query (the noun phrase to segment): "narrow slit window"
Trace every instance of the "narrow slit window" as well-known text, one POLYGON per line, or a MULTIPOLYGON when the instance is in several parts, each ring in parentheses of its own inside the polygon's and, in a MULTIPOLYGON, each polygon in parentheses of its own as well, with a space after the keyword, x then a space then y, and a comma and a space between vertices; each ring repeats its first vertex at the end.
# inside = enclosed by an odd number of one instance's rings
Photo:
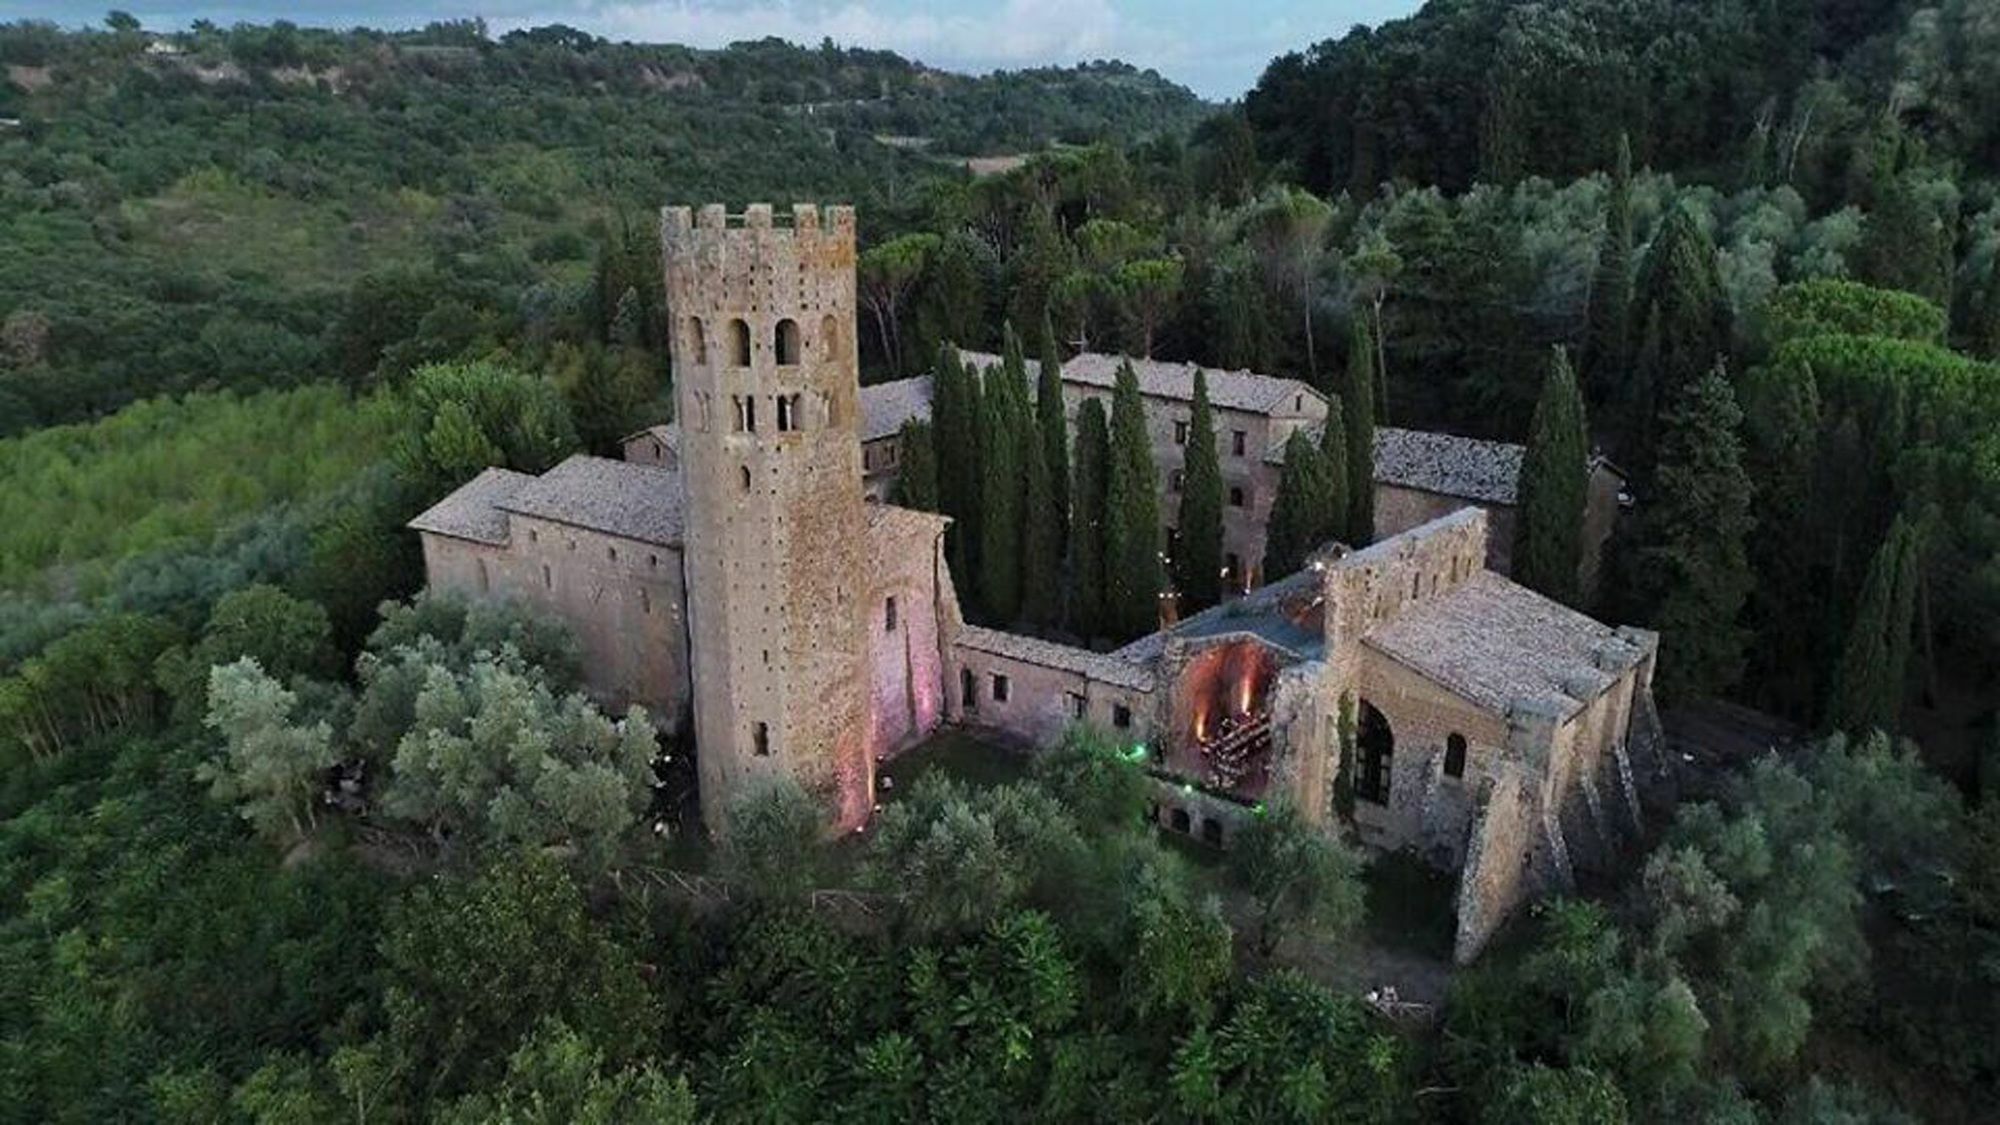
POLYGON ((1454 732, 1448 736, 1443 767, 1445 775, 1452 778, 1463 778, 1467 752, 1467 742, 1463 735, 1454 732))
POLYGON ((689 317, 687 321, 687 345, 693 364, 706 365, 708 361, 704 325, 699 317, 689 317))
POLYGON ((767 757, 771 753, 769 729, 768 724, 762 721, 758 721, 752 724, 752 748, 754 756, 767 757))
POLYGON ((890 596, 886 599, 884 615, 886 632, 895 632, 898 628, 898 604, 895 596, 890 596))

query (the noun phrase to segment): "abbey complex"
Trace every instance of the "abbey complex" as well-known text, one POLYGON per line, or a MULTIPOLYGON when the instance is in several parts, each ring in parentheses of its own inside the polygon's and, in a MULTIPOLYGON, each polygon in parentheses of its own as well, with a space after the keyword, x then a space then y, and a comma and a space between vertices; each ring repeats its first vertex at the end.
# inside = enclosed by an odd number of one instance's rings
MULTIPOLYGON (((1376 542, 1358 551, 1328 542, 1291 576, 1264 575, 1262 550, 1285 440, 1325 422, 1327 400, 1298 380, 1241 372, 1206 373, 1227 494, 1223 539, 1230 599, 1107 653, 967 624, 945 561, 946 518, 888 504, 903 423, 929 415, 929 378, 860 387, 857 362, 854 213, 847 208, 753 206, 739 216, 711 207, 666 209, 662 231, 677 420, 631 436, 622 462, 578 455, 539 476, 489 468, 416 519, 431 587, 540 603, 570 623, 583 642, 593 689, 607 700, 642 703, 666 726, 693 733, 705 820, 716 829, 735 795, 762 777, 789 774, 822 800, 829 825, 861 827, 876 807, 878 767, 945 724, 968 724, 1039 746, 1073 722, 1111 731, 1154 778, 1159 825, 1221 847, 1271 800, 1289 800, 1329 831, 1349 828, 1373 848, 1410 850, 1459 877, 1456 956, 1473 958, 1517 904, 1608 864, 1640 827, 1642 790, 1666 770, 1651 690, 1658 641, 1652 632, 1604 625, 1507 579, 1521 447, 1384 427, 1375 446, 1376 542)), ((1164 496, 1177 490, 1194 380, 1188 365, 1135 360, 1164 496)), ((1119 358, 1083 353, 1063 368, 1065 407, 1109 394, 1119 358)), ((1593 464, 1585 539, 1594 548, 1609 535, 1620 485, 1614 468, 1593 464)), ((1595 549, 1586 552, 1582 582, 1595 581, 1595 549)))

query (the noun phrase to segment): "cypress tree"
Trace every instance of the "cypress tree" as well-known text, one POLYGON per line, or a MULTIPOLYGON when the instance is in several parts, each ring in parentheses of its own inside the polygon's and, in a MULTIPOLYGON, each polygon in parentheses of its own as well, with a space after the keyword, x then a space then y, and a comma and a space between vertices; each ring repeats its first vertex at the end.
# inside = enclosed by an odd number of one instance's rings
POLYGON ((1267 581, 1293 573, 1303 565, 1306 555, 1318 544, 1329 509, 1322 454, 1301 431, 1294 431, 1286 443, 1282 473, 1267 526, 1263 568, 1267 581))
POLYGON ((1223 487, 1211 405, 1209 401, 1205 371, 1196 368, 1194 394, 1185 455, 1178 521, 1180 535, 1178 552, 1173 561, 1184 608, 1193 613, 1220 601, 1223 546, 1223 487))
POLYGON ((1022 441, 1019 404, 1023 377, 1019 348, 1009 328, 1004 363, 988 371, 982 385, 980 412, 981 483, 982 489, 980 554, 979 559, 980 589, 985 610, 995 622, 1012 623, 1020 612, 1023 502, 1022 441))
POLYGON ((1600 404, 1611 400, 1616 389, 1628 377, 1631 360, 1631 328, 1633 231, 1630 210, 1631 153, 1628 135, 1620 134, 1617 163, 1605 203, 1604 227, 1588 301, 1584 360, 1591 396, 1600 404))
POLYGON ((1348 495, 1345 526, 1347 542, 1357 547, 1372 543, 1374 532, 1374 444, 1375 413, 1373 368, 1375 352, 1366 326, 1357 319, 1354 325, 1342 397, 1347 460, 1346 483, 1348 495))
POLYGON ((977 508, 980 495, 977 472, 977 419, 974 409, 973 382, 956 349, 948 345, 941 348, 934 376, 932 428, 933 455, 937 468, 939 510, 954 521, 948 533, 947 552, 958 589, 974 595, 973 565, 977 539, 977 508))
POLYGON ((1040 361, 1035 408, 1043 455, 1051 487, 1050 503, 1057 531, 1057 558, 1064 557, 1070 517, 1070 487, 1069 438, 1062 384, 1062 365, 1050 318, 1045 309, 1041 322, 1040 361))
POLYGON ((1648 619, 1662 634, 1659 668, 1663 694, 1676 702, 1699 698, 1732 686, 1742 673, 1746 634, 1737 621, 1753 584, 1745 544, 1754 521, 1751 511, 1752 489, 1743 465, 1739 430, 1743 418, 1728 380, 1719 363, 1709 374, 1682 388, 1664 417, 1659 446, 1658 489, 1642 518, 1640 545, 1634 559, 1633 584, 1648 611, 1648 619))
POLYGON ((1314 545, 1333 539, 1345 540, 1348 513, 1352 505, 1349 475, 1350 470, 1343 402, 1338 396, 1329 396, 1327 417, 1321 431, 1320 460, 1323 477, 1323 508, 1314 537, 1314 545))
POLYGON ((1819 531, 1817 488, 1821 413, 1813 374, 1804 364, 1767 365, 1750 373, 1744 386, 1746 465, 1757 484, 1754 511, 1759 530, 1750 547, 1756 582, 1749 610, 1757 641, 1750 680, 1759 686, 1759 704, 1797 715, 1811 711, 1821 660, 1822 599, 1826 597, 1828 546, 1819 531))
POLYGON ((1989 361, 2000 361, 2000 257, 1996 257, 1990 268, 1990 272, 1984 290, 1982 307, 1983 311, 1974 335, 1974 352, 1989 361))
POLYGON ((1513 557, 1514 578, 1523 584, 1565 604, 1576 604, 1582 549, 1581 535, 1588 490, 1588 441, 1583 405, 1566 355, 1558 347, 1553 354, 1536 407, 1519 477, 1516 541, 1513 557))
POLYGON ((1039 630, 1056 626, 1060 615, 1061 537, 1054 507, 1053 485, 1036 426, 1023 426, 1020 460, 1024 468, 1020 574, 1021 588, 1021 620, 1039 630))
POLYGON ((1831 729, 1860 732, 1873 728, 1893 732, 1900 711, 1911 640, 1919 559, 1917 534, 1908 521, 1899 515, 1873 558, 1835 672, 1827 709, 1827 724, 1831 729))
POLYGON ((1099 635, 1105 630, 1105 513, 1109 455, 1108 423, 1100 400, 1087 398, 1079 406, 1074 446, 1071 521, 1069 536, 1069 573, 1072 598, 1068 611, 1071 630, 1087 638, 1099 635))
POLYGON ((1634 440, 1638 472, 1649 481, 1653 459, 1650 440, 1660 409, 1679 400, 1682 388, 1703 378, 1726 356, 1730 333, 1730 315, 1721 284, 1714 244, 1685 203, 1670 209, 1641 266, 1636 289, 1635 316, 1647 329, 1640 363, 1626 407, 1625 427, 1634 440))
POLYGON ((932 423, 912 419, 904 424, 899 435, 899 470, 893 493, 894 504, 920 511, 940 512, 938 469, 932 423))
POLYGON ((1108 626, 1115 637, 1130 639, 1155 630, 1162 582, 1159 548, 1160 523, 1155 470, 1136 375, 1128 360, 1118 370, 1113 397, 1105 511, 1105 607, 1108 626))

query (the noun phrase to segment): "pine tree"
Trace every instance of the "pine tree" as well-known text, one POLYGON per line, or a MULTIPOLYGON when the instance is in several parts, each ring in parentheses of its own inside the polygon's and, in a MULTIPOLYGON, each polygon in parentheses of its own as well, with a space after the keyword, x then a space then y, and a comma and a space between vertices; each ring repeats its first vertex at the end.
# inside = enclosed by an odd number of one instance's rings
POLYGON ((933 512, 940 511, 938 466, 932 423, 912 419, 905 423, 898 436, 899 468, 892 498, 897 505, 915 510, 933 512))
POLYGON ((1294 431, 1286 443, 1282 473, 1267 526, 1263 568, 1267 580, 1275 580, 1299 570, 1308 554, 1319 544, 1322 526, 1329 513, 1326 475, 1322 455, 1302 431, 1294 431))
POLYGON ((1627 377, 1632 360, 1630 338, 1631 329, 1633 232, 1630 208, 1631 155, 1629 137, 1621 133, 1618 149, 1618 160, 1605 202, 1604 227, 1588 302, 1584 361, 1592 400, 1600 404, 1611 401, 1627 377))
POLYGON ((1641 542, 1633 561, 1633 586, 1648 610, 1648 619, 1662 634, 1659 664, 1662 693, 1674 701, 1685 701, 1716 693, 1734 684, 1742 672, 1746 634, 1737 621, 1753 584, 1745 544, 1753 525, 1752 487, 1743 467, 1739 430, 1743 417, 1719 363, 1709 374, 1682 388, 1663 418, 1657 474, 1659 486, 1642 518, 1641 542))
POLYGON ((1051 507, 1055 517, 1057 532, 1057 559, 1066 555, 1068 529, 1070 521, 1070 483, 1069 438, 1062 384, 1062 365, 1050 318, 1045 309, 1041 324, 1040 355, 1036 403, 1036 419, 1051 487, 1051 507))
POLYGON ((1105 605, 1108 627, 1115 637, 1130 639, 1156 629, 1162 581, 1159 546, 1160 526, 1156 476, 1136 374, 1127 360, 1118 370, 1113 396, 1105 511, 1105 605))
POLYGON ((1178 519, 1179 537, 1178 553, 1173 560, 1184 611, 1195 612, 1217 603, 1221 596, 1221 570, 1223 551, 1223 486, 1212 411, 1204 370, 1197 368, 1184 462, 1178 519))
POLYGON ((1105 513, 1110 453, 1108 427, 1101 401, 1088 397, 1079 406, 1074 446, 1071 521, 1069 540, 1068 566, 1072 599, 1068 611, 1071 630, 1087 638, 1101 635, 1105 629, 1105 513))
POLYGON ((1872 560, 1835 672, 1827 709, 1828 727, 1858 733, 1873 729, 1894 731, 1900 711, 1911 640, 1919 562, 1917 534, 1909 522, 1899 515, 1872 560))
POLYGON ((1374 373, 1375 352, 1366 327, 1357 320, 1354 325, 1342 397, 1346 434, 1348 513, 1345 523, 1347 541, 1356 547, 1372 542, 1374 535, 1374 458, 1375 430, 1374 373))
POLYGON ((1348 517, 1352 504, 1350 485, 1350 463, 1347 451, 1347 437, 1343 402, 1339 396, 1329 396, 1327 416, 1321 432, 1320 459, 1324 480, 1323 510, 1314 537, 1315 545, 1331 540, 1345 541, 1348 517))
POLYGON ((1018 341, 1009 325, 1004 331, 1006 343, 1001 366, 989 369, 982 383, 980 440, 982 501, 981 510, 980 589, 985 610, 995 622, 1011 623, 1019 616, 1021 598, 1021 559, 1023 510, 1022 419, 1021 400, 1025 377, 1018 341))
POLYGON ((1535 410, 1519 478, 1516 541, 1512 557, 1515 580, 1556 600, 1573 605, 1578 601, 1578 582, 1582 551, 1582 529, 1587 498, 1589 445, 1582 401, 1566 355, 1559 347, 1554 351, 1535 410))
POLYGON ((1682 388, 1705 377, 1727 353, 1730 334, 1730 315, 1721 284, 1714 244, 1686 204, 1671 208, 1642 263, 1636 287, 1635 317, 1647 327, 1640 363, 1625 409, 1625 429, 1633 439, 1637 471, 1648 483, 1654 459, 1649 437, 1657 430, 1656 416, 1664 406, 1678 401, 1682 388))

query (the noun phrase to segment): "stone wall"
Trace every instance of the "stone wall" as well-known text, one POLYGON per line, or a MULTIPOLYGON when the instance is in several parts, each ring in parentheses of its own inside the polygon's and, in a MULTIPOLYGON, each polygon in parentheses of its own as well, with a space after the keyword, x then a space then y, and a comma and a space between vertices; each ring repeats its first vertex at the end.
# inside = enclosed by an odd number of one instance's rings
POLYGON ((1507 768, 1484 784, 1477 798, 1477 817, 1462 871, 1456 899, 1457 921, 1453 960, 1466 965, 1478 955, 1529 892, 1529 854, 1534 842, 1536 817, 1527 780, 1517 768, 1507 768))
POLYGON ((1070 724, 1080 722, 1099 727, 1122 741, 1145 743, 1152 739, 1158 726, 1154 693, 1104 681, 1081 671, 974 646, 962 636, 952 649, 952 669, 948 689, 951 718, 963 724, 991 729, 1039 746, 1059 737, 1070 724), (1006 700, 996 699, 996 677, 1005 679, 1006 700))
POLYGON ((871 676, 869 753, 878 763, 932 733, 945 716, 946 705, 945 666, 955 609, 947 595, 948 579, 942 550, 943 521, 921 518, 914 525, 889 529, 880 521, 874 529, 868 623, 871 676))
POLYGON ((625 461, 656 466, 672 470, 679 469, 679 458, 663 437, 650 429, 628 437, 621 445, 622 457, 625 461))
POLYGON ((1512 544, 1514 539, 1515 510, 1512 505, 1489 504, 1387 483, 1377 483, 1375 495, 1375 533, 1378 540, 1394 536, 1466 507, 1475 507, 1487 513, 1488 532, 1485 567, 1501 574, 1510 574, 1512 544))
POLYGON ((545 608, 569 625, 582 647, 586 686, 595 698, 617 705, 636 703, 646 707, 664 729, 681 730, 685 723, 689 681, 681 557, 676 550, 516 514, 510 516, 510 542, 507 546, 487 545, 425 532, 422 537, 428 587, 476 596, 510 597, 545 608))
POLYGON ((1394 738, 1387 805, 1356 797, 1353 818, 1364 843, 1387 850, 1414 849, 1433 865, 1450 870, 1462 861, 1476 793, 1495 773, 1507 738, 1504 719, 1473 705, 1422 676, 1384 657, 1365 658, 1354 681, 1357 717, 1362 703, 1374 706, 1386 719, 1394 738), (1449 738, 1455 734, 1466 739, 1467 752, 1462 777, 1447 777, 1443 765, 1449 738))

